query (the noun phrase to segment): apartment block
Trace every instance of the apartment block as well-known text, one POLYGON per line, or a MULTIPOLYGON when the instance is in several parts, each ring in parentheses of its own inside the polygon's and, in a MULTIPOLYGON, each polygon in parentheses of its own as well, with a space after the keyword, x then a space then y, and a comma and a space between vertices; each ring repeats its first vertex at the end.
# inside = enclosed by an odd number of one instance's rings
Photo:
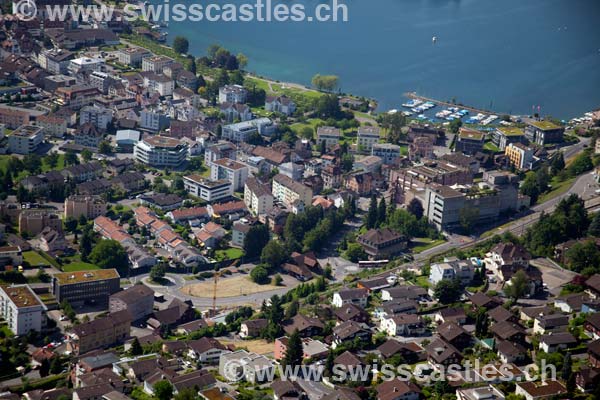
POLYGON ((184 177, 184 187, 187 192, 208 202, 219 201, 227 198, 233 195, 233 187, 230 181, 224 179, 218 180, 210 180, 200 175, 189 175, 184 177))
POLYGON ((358 150, 369 153, 372 151, 373 145, 379 142, 380 136, 380 131, 379 127, 373 126, 360 126, 358 129, 357 138, 357 142, 358 150))
POLYGON ((16 285, 12 286, 4 286, 0 287, 0 316, 7 322, 8 326, 13 333, 18 336, 25 335, 31 331, 41 332, 44 323, 46 307, 28 285, 16 285))
POLYGON ((342 135, 340 129, 333 127, 326 126, 322 126, 317 129, 317 142, 320 146, 320 143, 324 142, 327 149, 331 148, 338 144, 342 135))
POLYGON ((83 216, 87 219, 94 219, 99 216, 104 214, 106 211, 106 202, 99 196, 72 195, 65 199, 64 209, 65 217, 68 218, 75 218, 77 219, 83 216))
POLYGON ((521 143, 510 143, 505 150, 505 154, 510 165, 518 169, 523 170, 532 168, 533 158, 534 153, 533 149, 521 143))
POLYGON ((298 201, 302 202, 305 205, 310 205, 312 202, 312 198, 313 194, 311 189, 301 183, 297 182, 286 176, 278 173, 273 179, 272 192, 274 199, 282 203, 286 208, 292 209, 293 205, 298 201))
POLYGON ((34 153, 38 148, 43 141, 44 135, 41 127, 30 125, 22 125, 14 131, 8 138, 8 146, 11 153, 26 155, 34 153))
POLYGON ((246 181, 248 177, 249 170, 247 166, 237 161, 225 158, 223 158, 213 162, 210 167, 211 169, 211 179, 214 181, 225 180, 231 183, 234 191, 239 191, 243 190, 246 181))
POLYGON ((267 214, 273 207, 273 195, 268 184, 264 184, 257 179, 252 177, 246 181, 244 189, 244 201, 247 207, 255 216, 267 214))
POLYGON ((187 157, 188 151, 188 145, 185 143, 173 138, 162 136, 148 136, 137 143, 134 147, 134 158, 139 162, 156 167, 176 167, 184 163, 187 157))

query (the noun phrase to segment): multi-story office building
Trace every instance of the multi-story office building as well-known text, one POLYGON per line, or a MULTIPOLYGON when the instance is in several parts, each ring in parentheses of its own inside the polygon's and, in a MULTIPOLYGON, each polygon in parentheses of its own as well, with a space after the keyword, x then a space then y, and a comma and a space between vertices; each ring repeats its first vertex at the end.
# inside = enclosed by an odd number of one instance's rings
POLYGON ((460 128, 459 132, 456 139, 455 148, 456 151, 460 151, 466 154, 474 154, 478 152, 482 151, 485 141, 485 133, 474 129, 464 128, 460 128))
POLYGON ((105 64, 104 60, 96 58, 86 57, 82 57, 71 60, 68 66, 68 71, 71 75, 75 75, 79 73, 90 73, 96 71, 102 71, 105 64))
POLYGON ((109 300, 109 296, 117 292, 120 288, 120 276, 115 269, 101 269, 103 270, 82 271, 66 272, 53 275, 51 289, 59 304, 65 300, 72 304, 95 303, 108 305, 109 300))
POLYGON ((491 135, 493 143, 497 145, 499 149, 503 151, 507 148, 509 144, 514 143, 525 143, 526 141, 525 132, 521 128, 515 127, 498 127, 491 135))
POLYGON ((184 177, 184 187, 187 192, 208 202, 219 201, 227 198, 233 195, 233 185, 227 180, 210 180, 205 178, 200 175, 189 175, 184 177))
POLYGON ((18 246, 2 246, 0 249, 0 266, 12 265, 13 266, 19 266, 23 263, 22 249, 18 246))
POLYGON ((15 335, 24 335, 32 331, 41 332, 44 322, 46 307, 28 285, 15 285, 13 286, 4 286, 0 287, 0 316, 7 321, 8 326, 15 335))
POLYGON ((526 122, 525 135, 530 142, 543 146, 543 145, 551 143, 558 143, 563 142, 565 128, 547 120, 531 120, 526 122))
POLYGON ((185 143, 173 138, 162 136, 147 136, 134 146, 134 158, 139 162, 156 167, 176 167, 184 163, 187 157, 188 151, 188 145, 185 143))
POLYGON ((34 153, 43 141, 44 137, 43 132, 41 127, 30 125, 23 125, 16 129, 8 138, 8 143, 9 151, 13 153, 26 155, 34 153))
POLYGON ((230 182, 234 191, 238 191, 242 190, 247 179, 249 170, 247 166, 237 161, 225 158, 222 158, 211 163, 211 178, 213 181, 222 180, 226 180, 230 182))
POLYGON ((41 67, 53 74, 62 74, 66 73, 71 59, 73 58, 73 53, 67 50, 54 48, 54 49, 47 50, 40 53, 38 57, 38 61, 41 67))
POLYGON ((274 198, 291 210, 295 202, 300 201, 306 206, 312 204, 312 195, 313 197, 312 189, 305 185, 299 182, 297 182, 286 176, 278 173, 273 179, 272 192, 274 198))
POLYGON ((374 144, 379 142, 380 136, 380 128, 373 126, 360 126, 358 129, 357 138, 357 142, 358 150, 370 153, 372 149, 374 144))

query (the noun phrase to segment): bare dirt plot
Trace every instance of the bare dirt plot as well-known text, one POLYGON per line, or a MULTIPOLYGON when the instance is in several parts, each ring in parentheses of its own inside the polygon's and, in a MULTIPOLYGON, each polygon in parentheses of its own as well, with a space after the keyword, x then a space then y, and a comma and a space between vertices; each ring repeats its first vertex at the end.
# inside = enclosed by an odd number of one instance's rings
POLYGON ((246 348, 248 351, 264 355, 268 354, 273 353, 274 349, 274 343, 270 343, 265 340, 261 339, 250 340, 234 339, 225 338, 219 340, 222 344, 227 345, 233 344, 237 348, 246 348))
MULTIPOLYGON (((217 297, 234 297, 247 295, 280 289, 284 286, 274 286, 269 284, 265 285, 259 285, 251 281, 249 277, 245 276, 237 276, 235 277, 219 279, 217 286, 217 297)), ((212 298, 213 293, 214 283, 212 279, 204 282, 187 285, 180 290, 185 294, 196 297, 212 298)))

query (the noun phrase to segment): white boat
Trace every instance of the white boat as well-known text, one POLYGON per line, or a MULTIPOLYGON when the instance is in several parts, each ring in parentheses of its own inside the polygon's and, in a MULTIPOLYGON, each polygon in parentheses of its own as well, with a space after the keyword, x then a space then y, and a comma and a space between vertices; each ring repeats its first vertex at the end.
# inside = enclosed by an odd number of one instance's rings
POLYGON ((432 38, 432 42, 435 43, 437 42, 437 36, 433 36, 432 38))

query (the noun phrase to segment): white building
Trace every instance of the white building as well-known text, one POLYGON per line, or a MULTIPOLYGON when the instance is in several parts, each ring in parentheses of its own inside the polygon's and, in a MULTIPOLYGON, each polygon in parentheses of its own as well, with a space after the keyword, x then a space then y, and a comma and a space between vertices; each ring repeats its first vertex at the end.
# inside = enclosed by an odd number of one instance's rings
POLYGON ((44 137, 43 132, 41 127, 30 125, 23 125, 16 129, 12 134, 8 136, 8 147, 10 152, 13 153, 27 155, 35 152, 39 146, 43 141, 44 137))
POLYGON ((379 141, 380 137, 380 128, 373 126, 360 126, 358 129, 357 138, 357 142, 358 150, 370 153, 372 151, 373 145, 379 141))
POLYGON ((417 314, 398 314, 385 318, 381 318, 379 330, 390 336, 417 336, 425 333, 425 327, 417 314))
POLYGON ((218 100, 220 104, 225 103, 245 103, 247 98, 247 90, 243 86, 237 85, 227 85, 219 88, 219 93, 218 100))
POLYGON ((158 74, 163 72, 163 68, 169 64, 173 63, 173 59, 163 56, 153 56, 149 57, 142 58, 142 71, 144 72, 148 71, 153 72, 158 74))
POLYGON ((105 64, 104 60, 96 58, 86 57, 82 57, 71 60, 68 66, 68 71, 71 75, 75 75, 79 73, 86 72, 90 73, 94 71, 102 71, 105 64))
POLYGON ((363 308, 367 307, 368 299, 369 295, 368 290, 361 288, 355 289, 346 289, 338 291, 333 294, 332 303, 333 306, 338 308, 348 304, 353 304, 363 308))
POLYGON ((160 96, 171 96, 175 88, 175 82, 170 78, 164 75, 160 74, 152 74, 144 76, 144 86, 151 92, 158 92, 160 96))
POLYGON ((8 326, 15 335, 24 335, 31 331, 41 332, 43 324, 44 315, 46 308, 38 297, 31 289, 28 285, 19 285, 15 286, 6 286, 0 287, 0 316, 7 321, 8 326))
POLYGON ((267 97, 265 103, 265 110, 269 112, 276 112, 284 114, 289 116, 293 114, 296 110, 296 105, 288 96, 282 95, 284 96, 279 96, 267 97))
POLYGON ((262 183, 255 178, 250 178, 245 182, 244 193, 244 201, 247 207, 255 216, 267 214, 273 207, 273 202, 274 198, 268 185, 262 183))
POLYGON ((306 206, 312 204, 312 198, 313 194, 311 188, 299 182, 293 180, 287 176, 278 173, 273 179, 272 192, 274 199, 276 199, 288 208, 291 209, 294 203, 299 200, 306 206))
POLYGON ((176 167, 185 162, 188 152, 187 144, 183 143, 176 139, 162 136, 149 136, 138 142, 134 147, 134 158, 141 163, 157 167, 176 167))
POLYGON ((213 202, 228 198, 233 195, 233 185, 227 180, 218 180, 214 181, 205 178, 200 175, 189 175, 183 177, 185 190, 189 193, 208 202, 213 202))
POLYGON ((155 132, 165 129, 169 126, 170 119, 165 113, 158 110, 142 110, 140 113, 140 128, 149 130, 155 132))
POLYGON ((400 146, 389 143, 374 143, 372 146, 371 155, 377 156, 382 159, 384 164, 392 164, 394 160, 401 156, 401 150, 400 146))
POLYGON ((468 260, 462 261, 454 261, 432 264, 430 270, 429 280, 433 285, 437 285, 441 280, 451 280, 458 278, 461 282, 461 284, 466 285, 470 283, 473 279, 475 267, 472 261, 468 260))
POLYGON ((93 106, 86 106, 81 109, 80 116, 80 126, 86 123, 90 123, 97 127, 99 130, 104 131, 106 130, 113 117, 111 110, 103 107, 93 106))
POLYGON ((243 189, 247 179, 249 170, 247 166, 237 161, 226 158, 222 158, 211 163, 211 178, 213 181, 226 180, 231 183, 234 191, 240 191, 243 189))
POLYGON ((276 131, 277 127, 269 118, 259 118, 251 120, 223 126, 222 131, 222 138, 235 142, 244 142, 257 133, 264 136, 272 136, 276 131))
POLYGON ((330 148, 338 144, 342 135, 340 129, 333 127, 326 126, 322 126, 317 129, 317 144, 321 145, 321 142, 325 142, 326 148, 330 148))
POLYGON ((118 60, 121 64, 129 66, 137 66, 141 65, 143 58, 149 56, 150 52, 145 49, 137 47, 132 47, 119 50, 117 53, 118 60))

